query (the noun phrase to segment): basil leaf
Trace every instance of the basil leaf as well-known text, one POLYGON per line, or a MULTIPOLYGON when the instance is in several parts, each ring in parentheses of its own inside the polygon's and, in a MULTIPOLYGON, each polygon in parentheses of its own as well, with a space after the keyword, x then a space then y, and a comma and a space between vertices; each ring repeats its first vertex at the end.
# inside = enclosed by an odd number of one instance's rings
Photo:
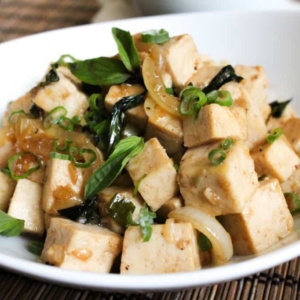
POLYGON ((73 75, 74 75, 83 82, 88 84, 95 85, 108 85, 119 84, 125 82, 131 76, 126 69, 121 61, 117 59, 105 57, 98 57, 100 58, 95 58, 66 64, 73 75))
POLYGON ((271 108, 271 116, 275 118, 280 118, 282 115, 284 111, 287 106, 292 100, 293 99, 289 99, 289 100, 282 102, 275 101, 269 104, 271 108))
POLYGON ((135 208, 135 205, 129 200, 120 194, 116 193, 108 205, 107 212, 109 216, 110 216, 122 226, 125 227, 127 223, 127 217, 130 212, 132 214, 135 208))
POLYGON ((81 204, 69 208, 58 210, 59 214, 66 217, 71 220, 76 221, 83 224, 90 223, 95 224, 99 224, 100 220, 100 218, 98 214, 98 207, 96 202, 99 196, 95 195, 91 197, 89 197, 81 204))
POLYGON ((134 72, 135 69, 139 68, 140 64, 139 56, 131 35, 128 31, 125 31, 118 28, 112 28, 112 33, 117 45, 120 57, 125 66, 128 71, 133 72, 134 72))
POLYGON ((43 87, 50 84, 51 83, 60 81, 59 80, 59 78, 57 74, 56 69, 58 68, 58 64, 55 63, 51 65, 51 69, 50 70, 45 77, 45 81, 42 82, 38 85, 41 87, 43 87))
POLYGON ((23 220, 17 219, 11 216, 0 210, 0 235, 2 235, 8 237, 19 236, 22 232, 24 228, 24 225, 25 221, 23 220))
POLYGON ((123 123, 125 116, 125 111, 134 107, 135 107, 143 102, 144 100, 145 93, 124 97, 117 102, 114 106, 112 112, 112 116, 108 135, 109 137, 109 141, 108 146, 107 153, 110 154, 120 139, 120 136, 123 123))
POLYGON ((219 72, 211 81, 207 87, 203 88, 202 92, 203 91, 206 94, 213 91, 213 90, 217 90, 223 85, 226 83, 233 81, 239 82, 244 79, 236 74, 234 68, 230 65, 226 65, 228 66, 223 67, 219 72))
POLYGON ((144 146, 144 142, 142 138, 134 136, 130 136, 120 141, 116 146, 113 152, 109 157, 104 163, 104 164, 97 169, 92 175, 89 179, 85 187, 85 198, 89 197, 96 194, 105 188, 109 186, 120 173, 131 158, 141 152, 144 146))

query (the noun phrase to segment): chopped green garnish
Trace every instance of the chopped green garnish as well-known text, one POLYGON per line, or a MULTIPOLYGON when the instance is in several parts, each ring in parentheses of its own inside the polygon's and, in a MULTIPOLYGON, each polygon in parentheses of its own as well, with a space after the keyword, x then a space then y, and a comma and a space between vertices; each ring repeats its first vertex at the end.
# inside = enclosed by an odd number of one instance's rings
POLYGON ((277 139, 283 134, 283 130, 280 128, 276 128, 272 130, 271 133, 267 136, 267 140, 268 144, 271 144, 272 143, 277 139))
POLYGON ((19 236, 22 232, 24 228, 24 225, 25 221, 23 220, 17 219, 11 216, 0 210, 0 235, 2 235, 8 237, 19 236))
POLYGON ((207 237, 207 236, 200 232, 198 239, 198 243, 200 250, 204 252, 205 251, 211 250, 212 248, 212 244, 208 238, 207 237))
POLYGON ((45 79, 46 80, 42 82, 38 85, 42 87, 43 87, 52 83, 60 81, 59 80, 59 78, 57 74, 56 69, 58 68, 58 64, 56 63, 55 63, 51 65, 51 67, 50 71, 46 74, 45 79))
POLYGON ((18 118, 22 115, 26 116, 28 118, 33 118, 33 115, 31 113, 27 113, 23 110, 17 110, 19 111, 15 111, 11 113, 8 119, 9 123, 11 124, 15 124, 18 118))
POLYGON ((56 152, 52 151, 54 152, 50 152, 50 158, 55 159, 70 160, 70 156, 68 154, 58 153, 60 152, 56 152))
POLYGON ((28 241, 28 242, 26 246, 27 250, 31 253, 35 255, 40 256, 42 253, 44 245, 44 242, 36 241, 28 241))
POLYGON ((174 89, 171 87, 167 88, 165 88, 165 92, 170 95, 174 95, 174 89))
POLYGON ((152 225, 156 217, 156 213, 152 211, 149 211, 148 207, 145 205, 140 211, 139 221, 138 222, 141 228, 141 231, 143 236, 143 240, 144 242, 148 242, 150 240, 152 233, 152 225))
POLYGON ((208 155, 208 158, 212 165, 219 165, 224 161, 226 157, 226 153, 221 149, 214 149, 210 151, 208 155))
POLYGON ((69 149, 69 153, 70 159, 71 160, 75 167, 82 168, 87 168, 91 166, 96 159, 96 154, 94 150, 87 148, 83 148, 79 149, 76 147, 72 147, 72 145, 69 149), (86 162, 84 158, 83 161, 78 161, 77 158, 83 158, 83 154, 88 154, 89 156, 88 162, 87 160, 86 162))
POLYGON ((234 144, 234 140, 232 138, 228 138, 224 140, 221 142, 221 147, 223 150, 227 150, 231 148, 234 144))
POLYGON ((137 197, 136 196, 138 192, 139 187, 141 182, 147 175, 148 174, 144 174, 137 182, 135 185, 133 193, 133 197, 137 197))
POLYGON ((62 106, 58 106, 51 110, 44 119, 43 122, 43 127, 46 129, 50 128, 53 124, 57 124, 61 119, 62 117, 66 116, 67 112, 66 108, 62 106))

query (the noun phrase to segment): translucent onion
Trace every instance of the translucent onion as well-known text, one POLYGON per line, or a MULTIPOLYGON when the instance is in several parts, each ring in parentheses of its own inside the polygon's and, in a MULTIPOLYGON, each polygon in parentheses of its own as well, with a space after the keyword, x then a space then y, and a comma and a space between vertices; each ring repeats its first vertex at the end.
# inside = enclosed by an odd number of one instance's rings
POLYGON ((180 118, 179 110, 178 110, 180 102, 179 102, 178 98, 170 94, 166 93, 164 83, 162 77, 160 76, 161 68, 162 63, 161 58, 157 60, 157 66, 155 61, 149 56, 145 58, 143 63, 142 70, 145 85, 152 99, 167 112, 175 117, 180 118))
POLYGON ((197 208, 193 207, 187 206, 173 210, 169 213, 168 217, 177 220, 175 221, 190 222, 194 228, 206 235, 212 244, 212 260, 215 265, 221 265, 229 261, 233 254, 233 247, 230 235, 215 218, 211 216, 197 208))

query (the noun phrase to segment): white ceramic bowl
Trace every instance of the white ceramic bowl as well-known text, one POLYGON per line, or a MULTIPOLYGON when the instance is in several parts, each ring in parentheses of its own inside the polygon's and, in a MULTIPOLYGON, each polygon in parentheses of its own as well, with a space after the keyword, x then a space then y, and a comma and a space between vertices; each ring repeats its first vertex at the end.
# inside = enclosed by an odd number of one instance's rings
POLYGON ((217 11, 240 10, 259 10, 266 9, 270 10, 277 9, 300 9, 300 2, 296 0, 134 0, 136 4, 145 15, 152 15, 174 13, 188 12, 203 11, 217 11))
MULTIPOLYGON (((172 15, 134 19, 89 25, 44 33, 0 44, 0 116, 5 111, 7 103, 25 93, 41 79, 50 63, 57 60, 61 54, 69 53, 80 59, 102 56, 110 56, 116 53, 117 49, 111 33, 111 27, 118 27, 134 33, 151 29, 165 28, 172 35, 188 33, 194 38, 200 53, 209 55, 216 60, 226 60, 233 64, 237 63, 264 66, 270 83, 270 101, 277 99, 286 99, 293 97, 292 103, 299 115, 300 111, 300 87, 299 83, 300 73, 300 12, 275 12, 237 12, 199 13, 172 15)), ((298 218, 295 225, 295 232, 263 253, 255 256, 234 257, 229 263, 223 266, 183 273, 134 276, 111 274, 98 274, 69 271, 41 264, 36 262, 37 258, 25 250, 27 237, 10 238, 0 237, 0 266, 39 279, 76 287, 99 290, 125 291, 135 291, 177 289, 213 284, 242 277, 273 267, 300 255, 300 219, 298 218)))

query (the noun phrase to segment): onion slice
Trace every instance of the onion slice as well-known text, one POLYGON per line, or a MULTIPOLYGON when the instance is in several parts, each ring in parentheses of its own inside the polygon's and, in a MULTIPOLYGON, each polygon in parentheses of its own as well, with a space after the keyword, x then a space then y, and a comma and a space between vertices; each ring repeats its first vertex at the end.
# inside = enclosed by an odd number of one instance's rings
POLYGON ((212 244, 212 260, 215 265, 221 265, 229 261, 233 254, 233 247, 230 235, 228 233, 218 221, 213 217, 195 207, 187 206, 173 210, 169 213, 168 217, 177 220, 175 221, 190 222, 194 228, 206 235, 212 244))

